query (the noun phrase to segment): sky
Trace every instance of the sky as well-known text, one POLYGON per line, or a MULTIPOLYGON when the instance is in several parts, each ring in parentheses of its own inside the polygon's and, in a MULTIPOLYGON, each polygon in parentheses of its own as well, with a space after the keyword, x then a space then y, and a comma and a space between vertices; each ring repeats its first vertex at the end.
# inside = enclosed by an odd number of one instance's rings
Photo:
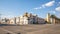
POLYGON ((60 0, 0 0, 0 11, 1 17, 5 17, 9 18, 23 15, 25 12, 32 13, 32 14, 36 14, 40 17, 42 18, 46 18, 47 13, 54 14, 59 18, 60 18, 60 0))

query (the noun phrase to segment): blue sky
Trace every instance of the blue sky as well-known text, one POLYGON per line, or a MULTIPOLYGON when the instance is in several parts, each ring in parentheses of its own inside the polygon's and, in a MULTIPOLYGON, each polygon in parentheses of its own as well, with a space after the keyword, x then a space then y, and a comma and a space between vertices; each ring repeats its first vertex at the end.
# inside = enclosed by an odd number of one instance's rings
POLYGON ((60 17, 60 0, 0 0, 0 14, 1 12, 2 16, 11 17, 23 15, 25 12, 36 14, 40 17, 42 18, 46 18, 46 15, 47 13, 54 14, 58 17, 60 17))

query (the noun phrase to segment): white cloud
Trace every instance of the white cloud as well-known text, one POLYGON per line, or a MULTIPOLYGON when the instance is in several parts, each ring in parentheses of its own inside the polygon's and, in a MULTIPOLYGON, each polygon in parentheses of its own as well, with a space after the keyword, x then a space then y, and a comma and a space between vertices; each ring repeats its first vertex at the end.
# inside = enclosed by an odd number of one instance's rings
POLYGON ((53 11, 54 15, 56 12, 57 11, 53 11))
POLYGON ((60 7, 58 7, 54 10, 59 11, 60 11, 60 7))
POLYGON ((43 5, 49 7, 54 5, 55 1, 50 1, 52 2, 49 2, 43 5))
POLYGON ((43 7, 36 7, 38 8, 33 8, 35 9, 38 10, 36 9, 41 9, 43 7))
POLYGON ((43 7, 38 7, 41 9, 43 7))
POLYGON ((60 5, 60 2, 59 3, 60 5))
POLYGON ((33 9, 37 9, 35 10, 40 9, 47 7, 53 6, 55 2, 56 1, 51 1, 47 3, 46 3, 39 7, 33 9))
POLYGON ((57 11, 52 11, 52 10, 48 12, 55 14, 56 12, 57 11))
POLYGON ((37 10, 39 8, 33 8, 37 10))
POLYGON ((42 8, 49 7, 53 6, 55 2, 56 1, 51 1, 42 5, 42 8))
POLYGON ((42 5, 42 8, 45 8, 45 5, 42 5))

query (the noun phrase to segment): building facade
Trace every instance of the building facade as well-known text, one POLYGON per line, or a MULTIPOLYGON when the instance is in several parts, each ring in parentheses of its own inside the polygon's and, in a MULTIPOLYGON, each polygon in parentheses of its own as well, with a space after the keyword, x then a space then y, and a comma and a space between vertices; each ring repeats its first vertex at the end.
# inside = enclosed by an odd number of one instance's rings
POLYGON ((12 18, 9 20, 9 24, 16 24, 16 18, 12 18))
POLYGON ((39 17, 35 14, 29 13, 27 13, 27 12, 22 15, 23 16, 16 17, 9 19, 10 20, 6 23, 9 24, 14 24, 21 25, 32 24, 40 24, 45 23, 45 20, 44 19, 39 17))
POLYGON ((47 17, 47 19, 46 20, 48 24, 60 24, 60 18, 58 18, 54 15, 50 15, 48 12, 47 17))

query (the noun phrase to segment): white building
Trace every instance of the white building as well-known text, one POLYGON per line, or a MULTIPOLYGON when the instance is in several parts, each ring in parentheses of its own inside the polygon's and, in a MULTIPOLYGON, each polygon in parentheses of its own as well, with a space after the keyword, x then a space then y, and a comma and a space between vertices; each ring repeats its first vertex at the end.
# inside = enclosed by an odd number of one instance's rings
POLYGON ((42 18, 38 17, 37 20, 38 24, 45 24, 45 20, 42 18))
POLYGON ((28 24, 28 19, 27 21, 28 17, 22 16, 20 16, 20 22, 21 26, 23 24, 28 24))
POLYGON ((19 17, 17 17, 10 19, 10 24, 17 24, 21 25, 32 24, 36 24, 45 23, 45 20, 44 19, 37 16, 38 15, 33 15, 32 13, 28 14, 29 13, 25 13, 25 14, 19 17))
POLYGON ((16 17, 15 22, 16 20, 16 24, 20 24, 20 17, 16 17))
POLYGON ((15 17, 10 19, 10 23, 8 24, 16 24, 16 18, 15 17))

